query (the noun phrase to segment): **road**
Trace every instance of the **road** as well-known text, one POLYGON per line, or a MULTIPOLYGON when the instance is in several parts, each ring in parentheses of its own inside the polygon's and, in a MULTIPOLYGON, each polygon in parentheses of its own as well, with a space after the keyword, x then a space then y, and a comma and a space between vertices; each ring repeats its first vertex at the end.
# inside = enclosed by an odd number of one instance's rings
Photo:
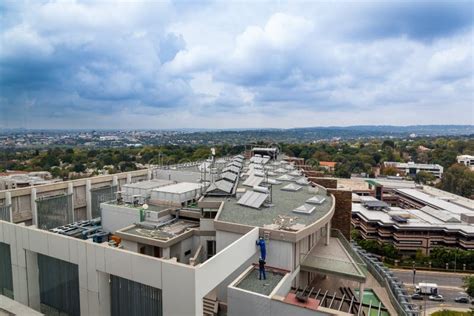
MULTIPOLYGON (((438 307, 451 307, 468 308, 469 304, 455 303, 453 299, 465 293, 462 287, 463 283, 462 278, 468 274, 426 271, 416 270, 415 284, 422 282, 429 283, 437 283, 439 293, 444 296, 446 302, 420 301, 413 300, 413 304, 422 305, 425 309, 425 302, 427 309, 438 307)), ((403 282, 410 293, 413 293, 413 274, 412 270, 391 269, 396 277, 397 277, 403 282)))

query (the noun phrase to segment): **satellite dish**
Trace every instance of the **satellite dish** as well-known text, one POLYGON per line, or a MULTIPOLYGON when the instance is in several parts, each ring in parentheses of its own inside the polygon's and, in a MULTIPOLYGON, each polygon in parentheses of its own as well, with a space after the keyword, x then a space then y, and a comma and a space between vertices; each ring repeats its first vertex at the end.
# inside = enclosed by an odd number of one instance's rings
POLYGON ((143 204, 142 208, 145 210, 149 209, 148 208, 148 204, 143 204))

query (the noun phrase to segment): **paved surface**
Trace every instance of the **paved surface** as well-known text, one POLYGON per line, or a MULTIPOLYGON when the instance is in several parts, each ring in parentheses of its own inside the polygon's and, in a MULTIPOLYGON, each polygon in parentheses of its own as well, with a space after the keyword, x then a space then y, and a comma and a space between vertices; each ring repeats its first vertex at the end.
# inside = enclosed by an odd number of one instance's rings
MULTIPOLYGON (((424 307, 426 302, 426 309, 449 307, 468 308, 469 304, 456 303, 454 300, 457 296, 466 295, 462 287, 463 283, 462 278, 468 274, 424 271, 416 270, 415 284, 422 282, 431 283, 437 283, 439 293, 444 296, 445 302, 421 301, 414 300, 413 303, 424 307)), ((396 277, 397 277, 403 282, 410 293, 413 293, 414 286, 413 285, 413 274, 412 270, 408 270, 392 269, 396 277)))
POLYGON ((259 269, 254 269, 236 286, 239 288, 250 291, 258 293, 265 295, 269 295, 280 281, 283 277, 283 274, 266 269, 266 280, 259 280, 259 269))

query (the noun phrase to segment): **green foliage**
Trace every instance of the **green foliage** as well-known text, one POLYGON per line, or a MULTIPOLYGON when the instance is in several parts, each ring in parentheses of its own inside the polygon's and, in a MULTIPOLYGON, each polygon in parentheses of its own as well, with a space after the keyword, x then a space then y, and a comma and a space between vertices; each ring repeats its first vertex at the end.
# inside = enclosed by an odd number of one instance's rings
POLYGON ((437 179, 436 178, 434 175, 428 172, 424 171, 421 171, 417 173, 414 178, 414 181, 421 184, 427 184, 432 182, 437 179))
POLYGON ((385 243, 379 244, 377 241, 373 240, 364 240, 362 239, 357 241, 358 245, 359 245, 368 252, 393 259, 395 259, 399 258, 399 254, 397 249, 390 243, 385 243))
POLYGON ((474 276, 472 275, 471 275, 463 278, 463 286, 466 292, 470 297, 474 297, 474 276))
POLYGON ((467 167, 463 165, 459 164, 454 164, 445 171, 442 178, 441 182, 439 186, 442 190, 445 190, 462 196, 469 197, 474 194, 474 172, 467 167))

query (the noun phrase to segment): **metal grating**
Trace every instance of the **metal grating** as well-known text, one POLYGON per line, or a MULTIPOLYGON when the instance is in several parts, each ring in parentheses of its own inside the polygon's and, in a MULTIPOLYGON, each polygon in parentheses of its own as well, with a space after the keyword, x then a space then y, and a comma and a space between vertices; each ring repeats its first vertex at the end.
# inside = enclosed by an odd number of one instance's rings
POLYGON ((10 245, 0 242, 0 294, 8 297, 13 299, 13 288, 12 271, 11 258, 10 245))
POLYGON ((38 228, 48 230, 59 226, 63 226, 73 222, 72 198, 72 194, 63 194, 63 195, 48 197, 43 197, 36 200, 37 207, 38 221, 38 228))
POLYGON ((3 205, 5 206, 0 206, 0 220, 7 221, 7 222, 11 222, 12 220, 10 217, 10 213, 11 205, 3 205))
POLYGON ((78 265, 40 254, 38 254, 39 285, 40 289, 40 301, 50 309, 54 309, 57 314, 65 315, 64 314, 73 316, 80 315, 79 288, 79 284, 78 265))
POLYGON ((260 208, 264 201, 268 198, 268 194, 264 193, 249 191, 248 191, 244 193, 244 195, 238 200, 238 204, 254 208, 260 208))
POLYGON ((96 188, 91 189, 91 208, 92 218, 102 217, 101 216, 100 205, 101 203, 111 201, 116 199, 115 195, 117 191, 117 186, 108 186, 104 187, 96 188))
POLYGON ((161 316, 163 315, 162 290, 143 284, 113 275, 110 276, 111 298, 111 315, 118 316, 129 316, 152 315, 161 316))

